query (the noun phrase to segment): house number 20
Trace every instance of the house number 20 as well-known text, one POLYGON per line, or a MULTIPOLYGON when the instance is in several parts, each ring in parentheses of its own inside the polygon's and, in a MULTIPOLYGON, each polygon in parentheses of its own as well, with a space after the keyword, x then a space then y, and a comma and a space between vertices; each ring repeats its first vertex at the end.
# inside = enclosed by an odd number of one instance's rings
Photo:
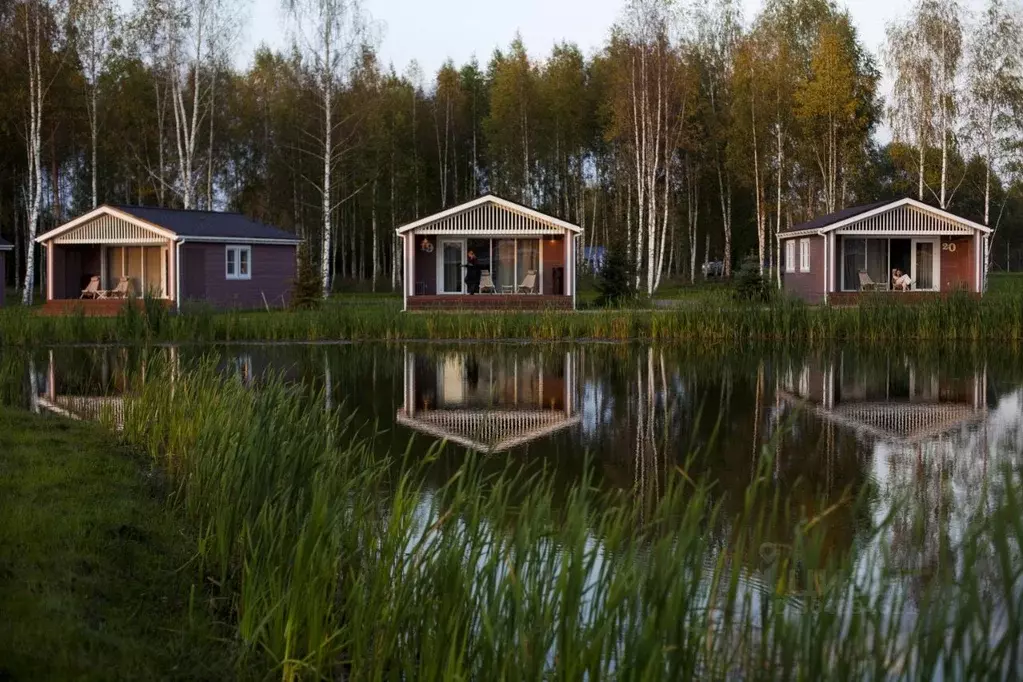
POLYGON ((942 243, 942 251, 955 252, 957 247, 955 243, 950 242, 942 243))

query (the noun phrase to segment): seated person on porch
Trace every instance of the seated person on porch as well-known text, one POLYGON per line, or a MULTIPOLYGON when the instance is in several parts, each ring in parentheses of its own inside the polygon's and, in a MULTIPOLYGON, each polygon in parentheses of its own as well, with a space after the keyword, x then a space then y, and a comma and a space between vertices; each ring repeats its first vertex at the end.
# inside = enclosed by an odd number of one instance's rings
POLYGON ((892 286, 893 290, 899 290, 908 291, 913 280, 908 275, 896 267, 892 272, 892 286))
POLYGON ((468 263, 464 266, 466 270, 465 282, 467 291, 470 295, 478 293, 480 284, 481 274, 481 270, 474 252, 475 251, 469 250, 467 256, 468 263))

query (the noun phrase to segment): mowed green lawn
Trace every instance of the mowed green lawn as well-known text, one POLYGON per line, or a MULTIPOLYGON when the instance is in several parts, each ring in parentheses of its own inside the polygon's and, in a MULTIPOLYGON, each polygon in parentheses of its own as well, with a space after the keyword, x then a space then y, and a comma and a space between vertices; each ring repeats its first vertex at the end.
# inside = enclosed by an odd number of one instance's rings
POLYGON ((73 422, 0 407, 0 680, 220 680, 236 678, 230 645, 218 639, 208 606, 191 588, 196 571, 190 561, 194 540, 166 502, 164 493, 135 456, 117 447, 111 437, 98 425, 73 422))

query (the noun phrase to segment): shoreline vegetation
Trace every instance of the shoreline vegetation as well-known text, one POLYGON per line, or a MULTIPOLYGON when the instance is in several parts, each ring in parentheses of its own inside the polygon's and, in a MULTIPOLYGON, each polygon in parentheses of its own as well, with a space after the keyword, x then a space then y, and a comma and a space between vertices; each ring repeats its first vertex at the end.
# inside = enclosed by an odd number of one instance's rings
POLYGON ((237 661, 226 628, 214 623, 190 568, 196 542, 179 512, 167 505, 161 477, 148 475, 146 462, 117 443, 117 438, 98 425, 42 416, 0 406, 0 614, 0 680, 68 679, 125 680, 147 679, 220 680, 233 676, 237 661))
POLYGON ((544 342, 570 340, 645 341, 666 344, 700 342, 740 346, 751 342, 790 343, 813 346, 836 342, 877 343, 925 342, 938 345, 950 341, 1020 345, 1023 341, 1023 292, 1009 291, 975 299, 965 294, 911 305, 899 303, 893 296, 866 297, 861 305, 852 307, 810 306, 797 301, 784 300, 762 305, 737 304, 722 295, 681 301, 669 308, 598 309, 576 312, 553 311, 491 314, 471 312, 402 313, 399 299, 392 297, 335 297, 315 311, 218 311, 199 306, 174 315, 158 305, 130 306, 116 318, 87 318, 80 315, 41 317, 31 308, 11 307, 0 311, 0 346, 81 343, 215 342, 378 340, 523 340, 544 342))
POLYGON ((469 455, 444 485, 431 488, 423 474, 438 451, 417 462, 401 451, 384 458, 374 452, 372 430, 361 429, 310 394, 271 378, 255 391, 218 374, 211 360, 182 372, 151 371, 125 404, 122 442, 144 453, 170 483, 169 503, 196 529, 195 572, 213 591, 220 616, 233 625, 242 663, 279 679, 613 679, 725 679, 737 675, 758 679, 886 679, 895 668, 916 679, 1014 674, 1019 668, 1021 573, 1017 552, 1023 541, 1020 473, 1006 471, 998 484, 979 492, 985 501, 945 551, 940 570, 887 548, 899 527, 925 527, 928 513, 908 498, 879 502, 871 487, 808 507, 793 507, 772 485, 770 447, 757 456, 758 471, 742 498, 727 504, 713 481, 690 479, 694 459, 666 473, 655 497, 632 491, 599 493, 585 476, 556 500, 549 470, 531 474, 509 463, 498 473, 484 473, 480 458, 469 455), (826 535, 877 503, 892 506, 856 544, 876 548, 866 565, 829 548, 826 535))

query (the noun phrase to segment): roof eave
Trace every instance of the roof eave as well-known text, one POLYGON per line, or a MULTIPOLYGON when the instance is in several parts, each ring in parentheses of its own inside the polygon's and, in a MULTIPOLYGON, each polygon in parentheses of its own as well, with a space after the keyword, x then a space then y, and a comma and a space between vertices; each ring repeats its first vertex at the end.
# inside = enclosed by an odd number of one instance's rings
POLYGON ((487 203, 493 203, 509 210, 525 212, 539 219, 547 221, 558 227, 582 234, 583 229, 579 226, 541 212, 534 209, 511 202, 495 195, 485 195, 477 198, 396 228, 395 233, 400 236, 417 228, 463 211, 468 210, 487 203))
POLYGON ((52 240, 64 233, 69 231, 102 215, 112 215, 125 221, 155 232, 164 238, 175 240, 178 236, 176 232, 165 227, 147 221, 115 207, 103 204, 83 215, 59 226, 35 238, 35 243, 41 243, 52 240))
POLYGON ((260 244, 299 245, 306 240, 299 238, 259 238, 239 237, 217 236, 200 236, 178 235, 174 241, 181 242, 220 243, 260 244))

